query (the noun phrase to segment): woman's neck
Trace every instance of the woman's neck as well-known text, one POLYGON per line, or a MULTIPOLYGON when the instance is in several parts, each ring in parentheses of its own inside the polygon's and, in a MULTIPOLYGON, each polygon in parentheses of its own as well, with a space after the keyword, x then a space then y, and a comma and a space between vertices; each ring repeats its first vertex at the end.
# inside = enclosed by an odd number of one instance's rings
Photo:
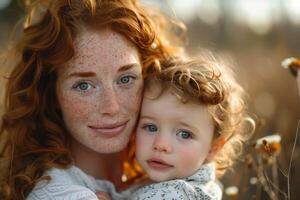
POLYGON ((114 183, 118 189, 121 185, 122 168, 123 160, 123 152, 121 152, 110 154, 101 154, 94 151, 88 148, 74 140, 71 143, 71 152, 74 160, 75 166, 76 166, 86 173, 92 176, 97 179, 103 179, 108 180, 114 183))

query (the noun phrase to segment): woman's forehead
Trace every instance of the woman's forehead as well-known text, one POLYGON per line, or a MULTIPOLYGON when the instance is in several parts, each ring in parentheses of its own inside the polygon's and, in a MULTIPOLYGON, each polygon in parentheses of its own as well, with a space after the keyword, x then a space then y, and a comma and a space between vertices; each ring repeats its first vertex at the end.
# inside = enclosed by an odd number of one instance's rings
MULTIPOLYGON (((76 48, 80 48, 82 46, 86 46, 87 44, 91 45, 94 44, 95 46, 95 41, 104 43, 109 40, 112 41, 116 40, 117 41, 124 39, 127 39, 122 35, 112 30, 107 28, 99 29, 100 30, 82 28, 79 32, 74 41, 74 45, 76 48)), ((132 45, 128 40, 128 45, 133 47, 133 43, 132 45)))
POLYGON ((102 29, 100 30, 82 30, 79 35, 75 38, 74 43, 75 56, 76 54, 77 56, 84 55, 90 55, 100 50, 101 51, 97 53, 103 52, 103 53, 107 52, 116 54, 121 52, 125 52, 129 50, 137 50, 133 43, 128 40, 127 38, 120 34, 109 29, 102 29), (109 49, 113 49, 113 51, 111 50, 109 49))
POLYGON ((112 31, 104 29, 100 31, 82 31, 75 40, 74 44, 74 48, 75 52, 74 56, 66 65, 66 72, 71 71, 77 70, 92 69, 101 69, 103 73, 113 71, 113 68, 117 70, 123 66, 131 64, 140 66, 140 59, 138 51, 133 44, 120 34, 112 31))

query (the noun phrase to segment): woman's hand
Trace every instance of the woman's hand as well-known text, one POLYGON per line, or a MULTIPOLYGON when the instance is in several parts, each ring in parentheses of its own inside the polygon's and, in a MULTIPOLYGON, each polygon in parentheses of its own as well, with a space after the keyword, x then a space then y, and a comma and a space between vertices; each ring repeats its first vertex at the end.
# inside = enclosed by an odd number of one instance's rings
POLYGON ((113 200, 111 198, 107 193, 100 191, 101 192, 96 192, 96 196, 97 196, 99 200, 113 200))

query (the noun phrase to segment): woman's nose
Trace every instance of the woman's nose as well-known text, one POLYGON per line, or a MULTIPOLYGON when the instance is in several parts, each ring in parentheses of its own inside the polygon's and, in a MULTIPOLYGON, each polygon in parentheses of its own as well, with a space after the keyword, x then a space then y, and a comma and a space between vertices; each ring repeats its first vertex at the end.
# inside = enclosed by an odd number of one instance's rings
POLYGON ((110 115, 112 116, 116 114, 120 111, 120 106, 117 92, 112 88, 108 88, 110 89, 106 89, 101 93, 100 98, 100 102, 99 100, 100 106, 100 113, 106 115, 110 115))
POLYGON ((162 152, 169 153, 172 151, 171 142, 169 138, 165 136, 162 136, 159 132, 156 136, 156 137, 153 144, 153 149, 156 151, 162 152))

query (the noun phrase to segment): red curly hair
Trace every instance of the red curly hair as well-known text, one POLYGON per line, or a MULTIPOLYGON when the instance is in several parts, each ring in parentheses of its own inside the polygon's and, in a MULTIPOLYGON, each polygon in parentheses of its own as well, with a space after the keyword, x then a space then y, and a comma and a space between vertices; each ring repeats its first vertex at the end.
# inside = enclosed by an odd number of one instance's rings
MULTIPOLYGON (((150 65, 158 66, 161 62, 170 56, 181 52, 180 44, 174 41, 181 41, 176 35, 170 34, 173 27, 180 27, 179 24, 175 24, 162 15, 149 8, 145 8, 134 0, 25 0, 25 7, 27 11, 22 35, 14 49, 13 60, 15 64, 6 66, 12 70, 7 80, 5 99, 5 106, 0 133, 0 174, 1 180, 0 199, 25 199, 40 179, 50 179, 43 176, 44 172, 52 167, 67 168, 72 162, 72 158, 68 149, 69 138, 62 117, 55 91, 57 76, 57 69, 72 58, 74 54, 73 42, 83 26, 93 29, 108 28, 125 36, 138 48, 145 73, 150 65), (166 38, 172 39, 172 47, 166 38)), ((130 156, 126 163, 127 175, 131 178, 139 175, 139 168, 135 168, 134 155, 133 149, 128 149, 130 156)))

